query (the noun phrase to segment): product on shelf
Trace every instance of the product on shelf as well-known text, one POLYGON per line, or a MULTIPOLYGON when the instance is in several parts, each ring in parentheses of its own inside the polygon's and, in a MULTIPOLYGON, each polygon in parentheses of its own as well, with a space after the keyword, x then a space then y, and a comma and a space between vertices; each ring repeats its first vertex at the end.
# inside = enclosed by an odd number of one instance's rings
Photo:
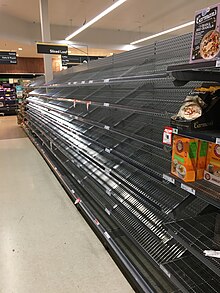
POLYGON ((184 101, 182 106, 177 114, 171 117, 171 125, 178 128, 182 129, 193 130, 216 129, 220 128, 220 117, 219 113, 220 107, 220 86, 216 84, 213 85, 209 84, 204 84, 200 87, 196 88, 190 92, 184 101))
POLYGON ((3 114, 14 114, 16 113, 17 105, 17 99, 15 89, 13 84, 11 84, 3 82, 0 86, 0 113, 3 114))
POLYGON ((202 106, 204 106, 204 103, 202 99, 197 95, 193 96, 187 96, 177 115, 177 117, 179 117, 186 120, 193 120, 201 116, 202 114, 202 106))
POLYGON ((198 142, 198 149, 197 160, 196 175, 196 179, 198 180, 203 179, 204 175, 204 170, 205 172, 207 158, 208 146, 208 142, 200 140, 198 142))
POLYGON ((207 158, 206 169, 204 175, 204 179, 215 184, 220 186, 220 146, 219 144, 209 143, 207 158))
POLYGON ((197 11, 195 15, 195 20, 191 52, 190 58, 190 62, 199 62, 209 60, 214 60, 219 58, 220 54, 220 4, 216 4, 207 8, 197 11))
POLYGON ((173 142, 172 158, 171 173, 175 175, 181 179, 186 182, 194 182, 196 179, 197 158, 198 146, 198 139, 191 138, 187 138, 176 135, 174 135, 173 142))

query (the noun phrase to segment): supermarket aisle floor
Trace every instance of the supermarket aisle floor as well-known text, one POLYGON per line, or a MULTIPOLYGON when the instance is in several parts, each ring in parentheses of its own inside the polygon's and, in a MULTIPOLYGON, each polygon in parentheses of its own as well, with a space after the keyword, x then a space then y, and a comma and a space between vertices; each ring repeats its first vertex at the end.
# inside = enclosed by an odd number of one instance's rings
POLYGON ((129 293, 133 291, 113 261, 95 235, 73 205, 51 171, 32 144, 17 125, 15 117, 0 117, 0 176, 1 180, 0 191, 0 277, 0 293, 104 293, 129 293), (11 128, 16 138, 12 139, 11 128))
POLYGON ((25 133, 24 132, 16 123, 16 117, 14 116, 6 116, 4 117, 0 117, 0 140, 3 139, 10 139, 26 137, 25 133))

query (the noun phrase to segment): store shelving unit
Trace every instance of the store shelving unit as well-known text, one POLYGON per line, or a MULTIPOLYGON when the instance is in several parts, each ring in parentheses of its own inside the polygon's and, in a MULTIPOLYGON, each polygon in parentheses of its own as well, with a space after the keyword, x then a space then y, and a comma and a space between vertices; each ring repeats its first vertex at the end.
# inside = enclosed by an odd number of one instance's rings
POLYGON ((4 115, 7 114, 15 114, 16 112, 17 106, 16 91, 14 86, 10 84, 3 83, 0 87, 0 114, 4 115))
MULTIPOLYGON (((171 158, 169 150, 165 152, 162 142, 163 126, 169 125, 170 117, 177 112, 184 98, 193 86, 199 85, 197 81, 185 83, 180 87, 175 87, 173 83, 176 78, 171 71, 167 72, 167 66, 171 64, 181 64, 188 61, 190 46, 191 34, 156 43, 152 45, 69 69, 57 76, 49 85, 45 85, 39 80, 31 86, 33 90, 29 95, 25 126, 26 131, 67 190, 70 196, 99 236, 120 263, 137 292, 155 292, 159 293, 196 292, 200 293, 219 292, 215 284, 220 281, 216 263, 212 261, 207 261, 202 252, 202 246, 189 249, 189 240, 182 241, 182 234, 174 238, 177 227, 181 230, 180 221, 195 220, 201 216, 204 220, 219 211, 219 191, 213 199, 215 188, 203 182, 194 183, 192 188, 195 193, 184 187, 181 182, 169 175, 171 158), (117 245, 118 249, 114 249, 109 241, 117 245)), ((195 225, 195 230, 199 233, 200 227, 195 225)), ((214 233, 214 224, 209 229, 214 233)))

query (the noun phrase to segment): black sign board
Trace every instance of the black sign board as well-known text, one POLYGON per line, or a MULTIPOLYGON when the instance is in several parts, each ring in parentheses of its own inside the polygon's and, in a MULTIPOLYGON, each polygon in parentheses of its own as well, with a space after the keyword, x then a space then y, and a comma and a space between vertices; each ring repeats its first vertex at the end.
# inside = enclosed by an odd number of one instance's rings
POLYGON ((39 43, 37 45, 37 53, 46 54, 50 54, 63 55, 67 55, 68 53, 68 46, 64 45, 49 44, 39 43))
POLYGON ((87 62, 92 60, 96 60, 100 58, 103 58, 103 56, 91 56, 75 55, 63 55, 61 56, 62 62, 62 66, 66 66, 70 64, 79 64, 85 62, 83 61, 87 61, 87 62))
POLYGON ((2 51, 0 51, 0 64, 17 64, 17 61, 16 52, 2 51))

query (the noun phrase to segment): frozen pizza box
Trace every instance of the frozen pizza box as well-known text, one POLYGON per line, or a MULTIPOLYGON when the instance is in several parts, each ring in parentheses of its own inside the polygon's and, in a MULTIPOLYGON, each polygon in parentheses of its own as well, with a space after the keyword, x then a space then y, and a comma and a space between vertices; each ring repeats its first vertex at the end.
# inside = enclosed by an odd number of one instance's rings
POLYGON ((198 144, 198 140, 199 139, 182 137, 174 134, 173 141, 172 154, 171 173, 186 182, 194 182, 196 179, 197 160, 198 144))
POLYGON ((191 51, 190 60, 191 63, 198 62, 214 60, 220 60, 220 3, 215 5, 214 5, 204 9, 197 11, 195 15, 195 21, 193 34, 191 51))
POLYGON ((208 153, 207 157, 206 168, 204 175, 204 179, 215 184, 220 186, 220 146, 219 144, 209 143, 208 153))
POLYGON ((196 172, 196 180, 200 180, 204 178, 204 173, 206 166, 207 159, 208 147, 208 142, 201 140, 199 140, 198 143, 197 163, 196 172))

